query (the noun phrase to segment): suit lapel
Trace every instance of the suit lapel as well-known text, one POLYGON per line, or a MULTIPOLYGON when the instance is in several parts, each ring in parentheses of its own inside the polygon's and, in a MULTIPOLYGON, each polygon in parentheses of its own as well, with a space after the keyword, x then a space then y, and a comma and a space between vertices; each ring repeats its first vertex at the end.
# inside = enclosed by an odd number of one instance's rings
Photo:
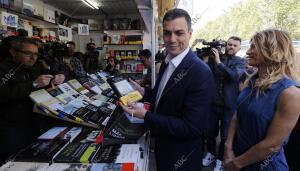
POLYGON ((191 49, 188 54, 187 54, 179 65, 174 71, 168 81, 164 89, 160 98, 160 102, 162 100, 164 96, 168 94, 168 92, 176 86, 176 84, 180 82, 182 78, 186 75, 188 71, 192 66, 193 64, 191 58, 192 60, 193 55, 191 49))

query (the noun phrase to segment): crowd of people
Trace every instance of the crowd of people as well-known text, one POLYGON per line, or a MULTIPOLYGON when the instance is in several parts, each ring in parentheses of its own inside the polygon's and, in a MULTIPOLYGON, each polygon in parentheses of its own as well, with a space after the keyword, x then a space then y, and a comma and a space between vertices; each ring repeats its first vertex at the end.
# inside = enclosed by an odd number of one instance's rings
MULTIPOLYGON (((139 118, 144 119, 144 127, 150 131, 155 139, 155 156, 158 171, 200 171, 203 166, 208 166, 214 163, 214 171, 235 171, 239 170, 248 171, 277 171, 300 170, 296 157, 300 155, 299 144, 299 139, 300 91, 300 79, 298 62, 290 35, 285 31, 277 29, 269 29, 255 32, 250 41, 251 45, 247 52, 247 59, 236 56, 241 46, 241 39, 235 35, 228 38, 225 49, 225 54, 220 54, 219 49, 212 48, 211 53, 205 56, 198 56, 188 47, 192 35, 191 18, 185 10, 176 8, 167 12, 163 19, 163 37, 166 54, 161 58, 161 64, 154 87, 151 89, 151 53, 148 49, 142 50, 139 54, 147 71, 146 77, 142 80, 130 80, 133 85, 143 96, 143 102, 150 102, 151 106, 148 110, 135 103, 131 103, 126 106, 122 106, 123 110, 139 118), (217 150, 216 140, 219 134, 221 140, 217 150)), ((5 51, 5 56, 1 56, 0 67, 0 74, 2 81, 0 88, 0 134, 2 138, 0 142, 0 158, 2 163, 9 156, 30 143, 45 127, 47 119, 33 114, 32 110, 33 102, 28 98, 29 93, 37 89, 59 84, 67 80, 84 77, 88 73, 99 70, 98 54, 94 43, 88 43, 86 47, 87 53, 75 52, 76 46, 75 42, 59 43, 53 43, 47 51, 39 42, 23 36, 18 36, 2 41, 1 49, 5 51)), ((119 63, 115 57, 109 57, 104 70, 113 75, 120 74, 119 63)))

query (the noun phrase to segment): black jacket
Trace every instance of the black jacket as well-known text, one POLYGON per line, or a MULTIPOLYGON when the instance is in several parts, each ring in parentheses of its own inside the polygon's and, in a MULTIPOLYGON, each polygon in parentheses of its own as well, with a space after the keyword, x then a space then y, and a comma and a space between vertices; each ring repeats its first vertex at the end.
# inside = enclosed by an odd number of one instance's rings
MULTIPOLYGON (((8 156, 15 153, 22 148, 26 147, 28 144, 32 143, 35 139, 42 131, 40 125, 42 125, 40 121, 39 122, 40 116, 33 113, 33 103, 29 96, 30 92, 34 91, 33 82, 39 75, 44 74, 44 72, 41 66, 36 65, 32 67, 27 67, 21 64, 15 63, 11 58, 7 58, 2 62, 0 64, 0 131, 1 140, 0 143, 0 158, 10 157, 8 156)), ((46 129, 47 125, 43 125, 46 129)))

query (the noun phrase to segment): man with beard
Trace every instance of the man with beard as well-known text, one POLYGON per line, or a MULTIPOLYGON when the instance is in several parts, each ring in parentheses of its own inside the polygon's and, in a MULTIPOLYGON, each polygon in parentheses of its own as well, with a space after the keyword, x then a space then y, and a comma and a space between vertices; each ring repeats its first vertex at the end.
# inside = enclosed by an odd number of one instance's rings
POLYGON ((217 49, 212 48, 212 54, 209 58, 208 63, 214 75, 214 79, 216 84, 217 91, 214 97, 213 108, 212 112, 209 116, 209 120, 207 126, 206 134, 207 142, 207 149, 208 151, 205 157, 203 158, 202 163, 205 167, 209 165, 216 160, 216 165, 214 171, 222 170, 222 164, 224 149, 224 145, 227 135, 229 125, 236 107, 236 103, 239 91, 239 81, 244 71, 245 67, 245 60, 235 55, 240 50, 241 44, 241 39, 235 36, 231 36, 227 41, 226 50, 224 55, 220 56, 217 49), (217 154, 216 152, 216 137, 218 136, 219 130, 221 139, 220 146, 217 154))

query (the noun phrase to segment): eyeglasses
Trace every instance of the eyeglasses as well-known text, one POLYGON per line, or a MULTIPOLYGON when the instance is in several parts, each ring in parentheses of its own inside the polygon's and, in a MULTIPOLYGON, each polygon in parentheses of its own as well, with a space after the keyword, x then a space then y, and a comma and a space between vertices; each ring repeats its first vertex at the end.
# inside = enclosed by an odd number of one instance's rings
POLYGON ((38 53, 33 53, 29 51, 17 50, 15 50, 21 53, 26 57, 38 57, 38 53))

